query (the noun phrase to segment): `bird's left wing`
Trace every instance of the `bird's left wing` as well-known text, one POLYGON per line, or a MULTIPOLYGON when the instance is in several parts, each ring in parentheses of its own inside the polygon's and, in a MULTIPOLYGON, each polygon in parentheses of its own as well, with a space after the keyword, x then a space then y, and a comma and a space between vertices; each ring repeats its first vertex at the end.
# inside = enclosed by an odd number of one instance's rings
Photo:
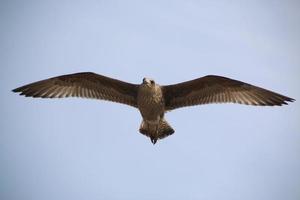
POLYGON ((287 100, 291 102, 295 100, 283 95, 255 86, 239 81, 224 77, 212 75, 204 77, 189 81, 177 84, 172 85, 162 86, 163 94, 164 94, 166 110, 170 110, 175 109, 181 107, 197 105, 201 104, 218 103, 226 103, 230 102, 251 105, 265 105, 269 106, 286 104, 287 100))
POLYGON ((60 76, 47 79, 36 82, 14 89, 13 92, 20 92, 20 95, 24 95, 27 97, 56 98, 71 97, 81 97, 106 100, 126 104, 137 108, 137 103, 136 98, 138 89, 138 85, 133 84, 114 79, 93 73, 89 72, 81 72, 83 73, 78 73, 60 76))

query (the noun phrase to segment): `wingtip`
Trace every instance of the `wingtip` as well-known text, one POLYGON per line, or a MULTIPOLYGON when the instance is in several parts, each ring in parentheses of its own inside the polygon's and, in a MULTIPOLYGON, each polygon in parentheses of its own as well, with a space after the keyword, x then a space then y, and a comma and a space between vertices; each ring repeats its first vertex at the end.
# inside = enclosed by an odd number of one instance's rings
POLYGON ((11 91, 15 93, 20 93, 20 95, 23 95, 23 87, 19 87, 17 88, 16 88, 12 90, 11 91))
POLYGON ((15 93, 20 93, 18 94, 22 96, 23 95, 27 96, 26 95, 24 92, 24 88, 25 90, 24 86, 20 87, 19 87, 12 90, 11 91, 15 93))
POLYGON ((26 86, 22 86, 17 88, 16 88, 12 90, 11 91, 16 93, 21 92, 25 91, 23 90, 26 89, 26 86))
POLYGON ((292 102, 296 101, 296 99, 290 98, 289 101, 292 102))
POLYGON ((285 105, 286 104, 288 104, 288 102, 292 102, 297 101, 295 99, 288 97, 284 100, 285 105))
POLYGON ((281 103, 280 106, 285 105, 289 105, 289 103, 291 103, 297 100, 294 99, 289 97, 285 98, 281 103))

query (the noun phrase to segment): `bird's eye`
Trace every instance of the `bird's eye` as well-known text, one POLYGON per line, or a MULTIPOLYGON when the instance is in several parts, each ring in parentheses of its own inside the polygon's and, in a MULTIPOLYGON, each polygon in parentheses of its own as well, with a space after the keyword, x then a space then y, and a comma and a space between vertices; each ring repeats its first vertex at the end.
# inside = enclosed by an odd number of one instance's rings
POLYGON ((152 84, 156 83, 152 80, 150 80, 150 83, 152 84))

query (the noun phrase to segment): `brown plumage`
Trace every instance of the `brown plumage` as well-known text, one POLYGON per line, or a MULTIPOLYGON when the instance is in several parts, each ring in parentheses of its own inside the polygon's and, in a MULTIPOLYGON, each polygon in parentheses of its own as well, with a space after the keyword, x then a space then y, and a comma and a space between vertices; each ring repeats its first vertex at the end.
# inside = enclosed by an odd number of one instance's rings
POLYGON ((150 138, 152 143, 155 144, 157 140, 168 136, 174 133, 173 129, 164 118, 164 113, 171 110, 182 107, 204 104, 217 103, 236 103, 261 106, 279 106, 295 101, 292 98, 258 87, 239 81, 219 76, 212 75, 177 84, 164 86, 160 86, 150 79, 144 78, 142 84, 132 84, 93 73, 88 72, 60 76, 36 82, 14 89, 13 92, 19 92, 27 97, 55 98, 72 97, 81 97, 106 100, 126 104, 138 108, 143 118, 140 128, 140 132, 150 138))

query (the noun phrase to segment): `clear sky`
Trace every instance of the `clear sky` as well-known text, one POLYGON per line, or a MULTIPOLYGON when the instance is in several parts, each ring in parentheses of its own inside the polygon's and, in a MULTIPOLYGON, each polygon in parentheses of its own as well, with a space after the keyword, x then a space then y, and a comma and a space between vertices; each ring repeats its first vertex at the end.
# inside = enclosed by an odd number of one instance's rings
POLYGON ((162 0, 130 1, 65 1, 0 1, 0 62, 1 66, 0 81, 1 102, 0 139, 0 199, 7 200, 87 200, 124 200, 157 199, 254 200, 300 200, 300 89, 300 39, 300 2, 295 0, 277 1, 206 1, 186 0, 166 1, 162 0), (210 105, 178 109, 166 114, 166 118, 176 131, 174 135, 158 142, 154 147, 149 139, 137 132, 142 118, 138 111, 128 106, 102 101, 70 98, 66 99, 39 99, 25 98, 12 93, 11 89, 32 82, 50 77, 82 71, 90 71, 134 83, 141 83, 144 76, 153 78, 162 85, 180 82, 211 74, 226 76, 266 88, 299 100, 284 107, 259 107, 229 104, 210 105))

